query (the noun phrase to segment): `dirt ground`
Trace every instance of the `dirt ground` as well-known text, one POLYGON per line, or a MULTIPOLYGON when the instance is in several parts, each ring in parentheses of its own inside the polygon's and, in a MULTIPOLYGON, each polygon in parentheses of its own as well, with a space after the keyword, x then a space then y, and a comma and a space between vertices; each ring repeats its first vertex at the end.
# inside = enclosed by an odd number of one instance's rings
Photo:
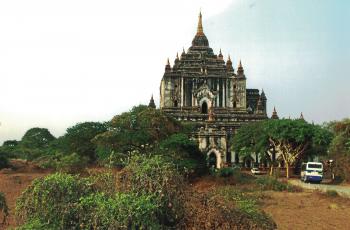
POLYGON ((332 197, 313 191, 305 191, 298 193, 276 192, 266 192, 271 197, 264 202, 263 207, 264 211, 270 214, 276 223, 279 229, 291 229, 295 230, 300 229, 306 229, 310 230, 315 229, 328 229, 326 230, 335 229, 350 229, 350 199, 339 197, 332 197))
MULTIPOLYGON (((273 220, 277 223, 278 229, 306 229, 310 230, 315 229, 349 229, 350 223, 350 199, 339 197, 330 197, 324 194, 318 192, 305 190, 305 191, 296 193, 280 192, 274 192, 270 191, 266 192, 266 199, 262 202, 262 207, 264 211, 272 216, 273 220)), ((14 212, 16 199, 27 186, 36 178, 42 177, 50 173, 50 171, 40 169, 25 162, 15 162, 15 170, 0 170, 0 191, 5 194, 10 210, 10 216, 8 219, 9 225, 0 225, 0 229, 5 229, 15 226, 14 212)), ((189 185, 194 193, 203 194, 210 191, 216 187, 234 184, 232 180, 223 178, 214 178, 209 176, 196 179, 189 185)))
MULTIPOLYGON (((9 224, 2 225, 0 221, 0 229, 4 229, 15 226, 15 220, 14 216, 15 204, 17 198, 21 193, 35 178, 39 178, 44 176, 50 173, 49 171, 41 169, 24 161, 19 161, 17 160, 12 162, 15 169, 4 169, 0 171, 0 192, 3 192, 5 194, 6 200, 10 210, 10 215, 7 220, 9 224)), ((0 220, 2 220, 2 217, 0 213, 0 220)))

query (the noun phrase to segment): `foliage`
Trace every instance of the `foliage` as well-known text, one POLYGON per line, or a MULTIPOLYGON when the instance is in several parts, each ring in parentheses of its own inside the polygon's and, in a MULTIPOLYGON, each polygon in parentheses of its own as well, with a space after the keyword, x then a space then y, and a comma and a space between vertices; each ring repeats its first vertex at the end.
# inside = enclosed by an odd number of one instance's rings
POLYGON ((89 157, 90 161, 96 160, 96 144, 92 142, 92 139, 99 134, 103 133, 107 131, 107 125, 103 123, 97 122, 82 122, 84 123, 79 123, 67 129, 66 134, 60 138, 58 140, 56 144, 62 151, 69 154, 74 152, 83 157, 89 157))
POLYGON ((196 172, 197 173, 201 173, 207 170, 205 156, 199 151, 198 145, 195 141, 190 139, 187 134, 181 133, 176 133, 178 134, 173 134, 168 137, 160 142, 158 152, 162 155, 166 156, 176 165, 180 172, 187 176, 191 175, 196 172))
POLYGON ((334 190, 327 190, 326 193, 327 196, 331 197, 335 197, 339 196, 338 192, 334 190))
POLYGON ((161 140, 180 130, 181 126, 179 122, 167 116, 159 110, 154 109, 143 105, 133 107, 131 111, 123 113, 114 117, 110 122, 110 126, 109 130, 95 137, 94 142, 105 149, 109 149, 110 153, 112 151, 125 154, 129 156, 134 152, 139 152, 143 153, 152 147, 161 140))
POLYGON ((184 197, 183 188, 183 179, 176 169, 176 166, 172 163, 165 160, 164 157, 158 155, 147 157, 136 155, 131 158, 130 163, 124 168, 120 181, 121 191, 129 191, 141 195, 154 195, 156 204, 159 206, 159 216, 162 224, 173 226, 180 221, 183 215, 183 201, 184 197))
POLYGON ((61 173, 57 173, 33 181, 31 185, 21 194, 16 203, 16 215, 23 224, 19 229, 159 229, 164 225, 173 226, 181 219, 182 211, 182 197, 181 176, 177 174, 176 168, 159 157, 155 156, 148 159, 137 157, 132 158, 130 165, 125 170, 131 170, 122 174, 122 187, 116 186, 116 176, 111 171, 105 172, 93 172, 86 178, 61 173), (118 187, 123 191, 118 191, 118 187))
POLYGON ((47 176, 47 177, 34 180, 31 185, 26 188, 26 189, 17 200, 16 205, 16 214, 23 222, 30 222, 33 220, 40 220, 41 223, 46 223, 51 226, 59 226, 63 229, 69 229, 77 227, 78 220, 77 219, 78 213, 75 207, 80 198, 88 195, 92 193, 91 183, 86 179, 82 179, 77 176, 73 176, 65 174, 57 173, 47 176))
POLYGON ((269 176, 263 176, 256 179, 256 182, 259 186, 261 190, 265 190, 282 191, 295 192, 300 191, 300 188, 293 185, 289 184, 286 182, 282 182, 277 179, 277 178, 269 176))
POLYGON ((330 130, 334 133, 335 137, 332 142, 329 149, 329 154, 330 158, 334 160, 334 171, 337 177, 350 183, 350 119, 344 119, 344 120, 337 122, 332 123, 328 126, 330 130))
POLYGON ((226 201, 235 203, 235 209, 250 219, 251 219, 262 229, 274 229, 273 226, 274 224, 271 218, 265 212, 260 209, 258 205, 258 201, 255 196, 248 194, 236 189, 235 187, 230 186, 226 186, 218 189, 217 191, 226 201))
POLYGON ((6 199, 4 193, 0 192, 0 211, 2 212, 3 218, 2 222, 3 224, 6 223, 6 220, 9 215, 9 209, 7 205, 6 199))
POLYGON ((18 230, 53 230, 60 229, 60 227, 58 226, 53 225, 55 224, 50 224, 46 223, 41 220, 37 218, 35 218, 27 221, 27 222, 20 226, 15 229, 18 230))
POLYGON ((117 193, 112 197, 107 196, 103 193, 95 193, 86 197, 82 197, 79 201, 78 211, 80 227, 84 229, 156 229, 160 228, 156 217, 157 207, 152 201, 153 197, 149 195, 137 195, 133 193, 117 193))
POLYGON ((39 128, 35 127, 37 128, 32 128, 27 131, 24 135, 21 140, 21 144, 23 147, 32 149, 37 148, 44 148, 49 146, 50 142, 51 142, 56 139, 55 138, 49 131, 48 129, 44 128, 39 128))
POLYGON ((9 147, 9 148, 18 146, 19 142, 16 140, 6 140, 8 141, 4 141, 3 146, 4 147, 9 147))
POLYGON ((263 158, 273 163, 273 153, 274 153, 281 158, 277 160, 283 161, 286 164, 287 178, 289 177, 289 167, 294 166, 296 162, 306 155, 311 155, 325 153, 333 135, 327 130, 318 125, 310 124, 302 120, 281 119, 283 120, 269 120, 253 123, 242 127, 235 136, 232 141, 235 149, 238 153, 248 155, 252 153, 263 153, 263 158))
POLYGON ((228 177, 233 176, 234 172, 234 169, 229 167, 225 167, 227 168, 220 168, 218 171, 218 175, 221 177, 228 177))
POLYGON ((6 155, 5 155, 0 152, 0 169, 1 169, 5 168, 9 166, 9 161, 6 155))
POLYGON ((65 155, 59 152, 55 154, 41 157, 36 159, 36 162, 43 168, 48 168, 63 172, 71 173, 75 173, 83 171, 86 167, 88 165, 89 159, 88 157, 81 156, 76 153, 68 154, 70 155, 65 155))

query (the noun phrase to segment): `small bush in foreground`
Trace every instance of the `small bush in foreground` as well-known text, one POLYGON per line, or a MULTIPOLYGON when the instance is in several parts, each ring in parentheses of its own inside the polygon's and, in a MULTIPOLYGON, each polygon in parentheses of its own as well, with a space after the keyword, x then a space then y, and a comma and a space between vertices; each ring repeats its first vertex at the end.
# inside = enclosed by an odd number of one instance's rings
POLYGON ((227 168, 222 168, 218 170, 218 175, 221 177, 229 177, 233 175, 234 174, 234 170, 232 168, 226 167, 227 168))
POLYGON ((63 229, 69 229, 77 227, 77 209, 74 207, 81 197, 86 196, 92 193, 91 183, 86 179, 82 179, 77 176, 73 176, 65 174, 58 173, 47 176, 47 177, 34 180, 32 184, 25 190, 17 200, 16 205, 16 215, 24 222, 32 222, 32 220, 41 220, 42 223, 46 223, 51 226, 59 226, 63 229))
POLYGON ((254 222, 263 229, 273 229, 274 223, 272 219, 265 212, 260 209, 258 205, 258 201, 256 197, 252 195, 248 195, 248 194, 238 190, 230 185, 226 187, 220 188, 217 192, 224 197, 225 200, 229 202, 234 202, 234 206, 236 210, 243 214, 247 218, 254 222))
POLYGON ((327 190, 326 193, 327 196, 331 197, 335 197, 339 196, 338 192, 334 190, 327 190))
POLYGON ((80 199, 79 204, 78 211, 80 227, 84 229, 156 229, 160 228, 156 214, 158 207, 152 202, 153 198, 152 196, 143 195, 139 196, 133 193, 116 193, 112 198, 102 193, 96 193, 80 199))
POLYGON ((280 191, 284 191, 295 192, 300 191, 300 188, 296 187, 298 186, 291 185, 286 182, 282 182, 277 179, 273 177, 265 176, 261 177, 260 176, 257 180, 256 178, 256 183, 259 185, 261 190, 267 190, 280 191))
POLYGON ((182 219, 183 213, 183 202, 184 198, 183 185, 183 177, 178 172, 175 165, 164 158, 164 157, 157 155, 150 157, 136 155, 131 158, 128 167, 127 165, 121 174, 120 180, 121 190, 127 192, 132 192, 141 195, 154 195, 155 199, 154 200, 159 207, 159 217, 163 225, 174 226, 182 219))

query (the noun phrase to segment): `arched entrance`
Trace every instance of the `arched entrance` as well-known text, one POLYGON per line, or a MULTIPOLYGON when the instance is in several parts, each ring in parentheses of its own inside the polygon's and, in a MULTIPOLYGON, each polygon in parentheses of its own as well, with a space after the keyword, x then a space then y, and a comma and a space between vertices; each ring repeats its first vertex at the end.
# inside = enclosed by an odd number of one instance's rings
POLYGON ((221 156, 220 152, 216 149, 214 149, 210 150, 207 154, 209 167, 211 167, 213 165, 217 168, 221 168, 221 156))
POLYGON ((201 113, 204 114, 208 114, 208 105, 206 101, 205 100, 202 104, 201 109, 201 113))

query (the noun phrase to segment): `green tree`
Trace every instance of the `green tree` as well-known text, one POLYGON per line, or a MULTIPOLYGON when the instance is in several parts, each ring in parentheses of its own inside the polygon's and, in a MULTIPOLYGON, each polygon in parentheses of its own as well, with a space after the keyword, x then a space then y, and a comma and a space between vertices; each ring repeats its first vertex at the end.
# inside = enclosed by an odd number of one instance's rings
POLYGON ((90 158, 91 162, 92 161, 96 160, 96 144, 92 142, 92 139, 99 134, 103 133, 107 131, 107 127, 106 123, 94 122, 82 122, 84 123, 79 123, 67 129, 66 134, 58 139, 55 145, 67 154, 76 153, 83 157, 85 156, 90 158))
POLYGON ((32 128, 27 131, 24 135, 21 140, 21 146, 32 149, 37 148, 44 148, 49 146, 50 142, 51 142, 56 139, 55 138, 49 131, 48 129, 44 128, 39 128, 35 127, 37 128, 32 128))
POLYGON ((345 181, 350 182, 350 119, 345 119, 337 122, 333 122, 328 125, 328 128, 334 133, 335 137, 332 142, 329 149, 329 155, 334 161, 334 166, 335 174, 345 181))
POLYGON ((109 130, 97 136, 93 141, 98 144, 100 148, 111 153, 114 152, 129 155, 134 152, 144 153, 153 148, 160 141, 172 134, 181 130, 181 124, 172 118, 167 116, 159 110, 140 105, 140 106, 133 107, 131 111, 123 113, 114 117, 110 122, 109 130))
POLYGON ((286 168, 286 176, 288 179, 290 175, 289 171, 290 167, 294 166, 296 162, 306 155, 325 153, 333 135, 327 130, 318 125, 310 124, 302 120, 297 120, 283 119, 281 120, 269 120, 248 125, 241 128, 233 139, 233 145, 235 150, 239 152, 245 152, 248 154, 255 152, 261 152, 266 153, 263 155, 272 162, 273 160, 272 154, 275 150, 277 154, 285 164, 286 168))

